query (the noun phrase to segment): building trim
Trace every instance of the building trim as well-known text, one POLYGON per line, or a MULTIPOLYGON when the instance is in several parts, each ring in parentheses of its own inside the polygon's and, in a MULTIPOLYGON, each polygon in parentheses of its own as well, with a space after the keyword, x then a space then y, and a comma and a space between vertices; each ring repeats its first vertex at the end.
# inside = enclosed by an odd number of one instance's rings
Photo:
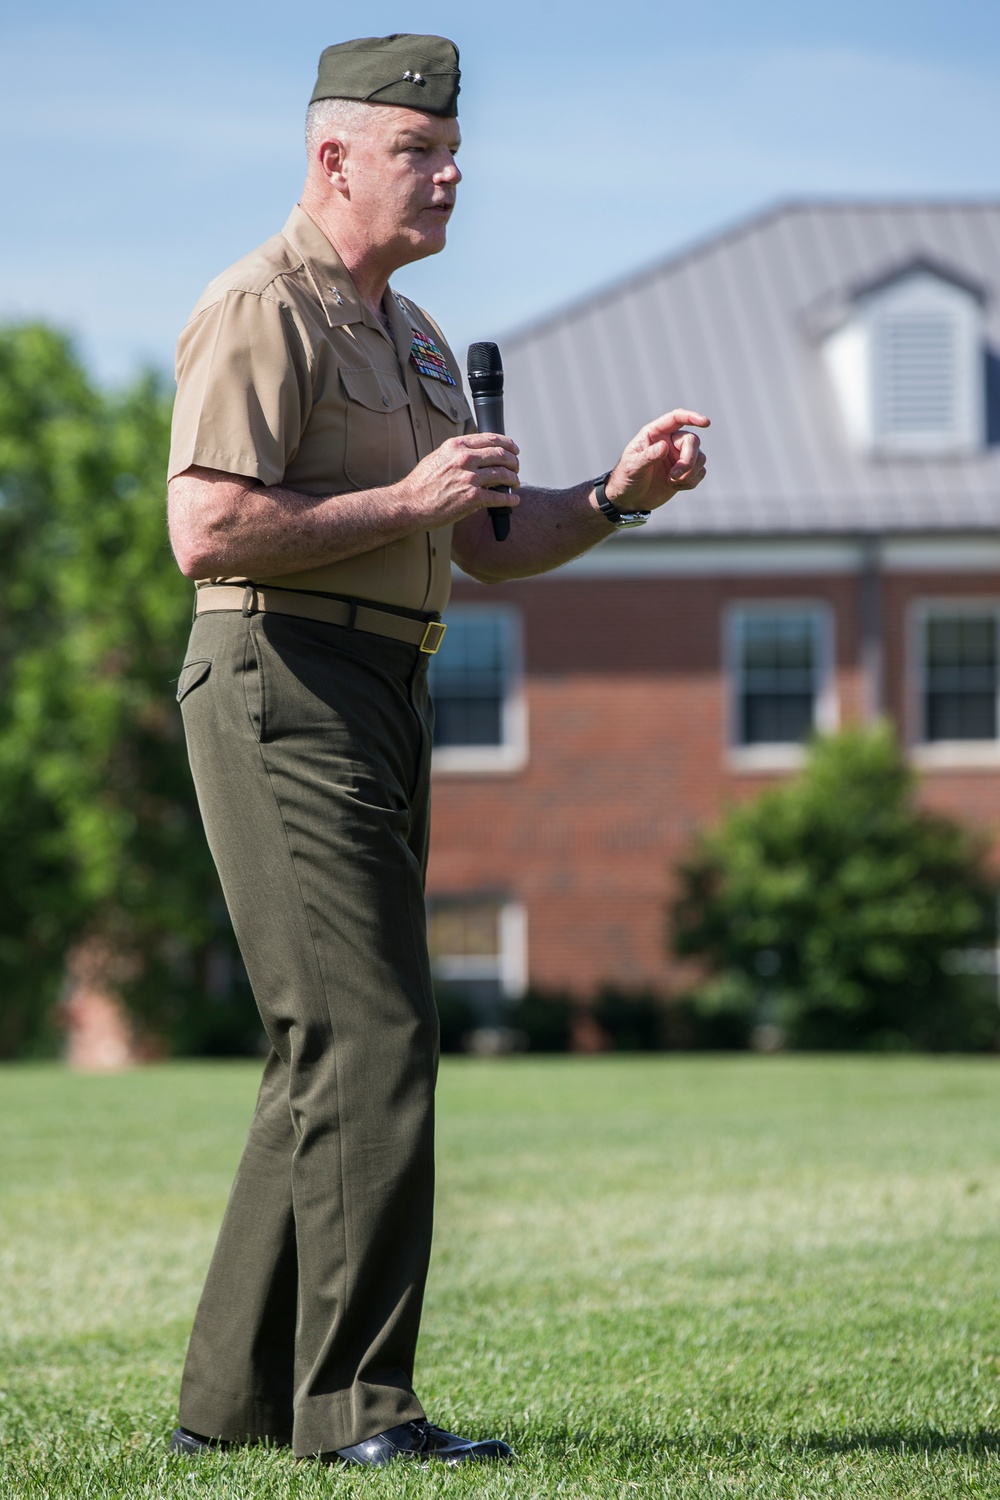
MULTIPOLYGON (((865 571, 874 537, 811 538, 799 540, 748 538, 691 541, 678 539, 631 541, 613 538, 550 573, 537 576, 544 581, 590 578, 688 577, 752 577, 850 575, 865 571)), ((1000 570, 1000 539, 992 532, 981 535, 970 533, 942 536, 927 533, 919 537, 886 537, 881 546, 880 565, 884 573, 987 573, 1000 570)), ((455 568, 455 581, 474 582, 455 568)))
POLYGON ((787 774, 801 770, 807 759, 807 747, 803 745, 773 744, 742 746, 729 744, 725 753, 725 766, 728 771, 739 774, 787 774))
POLYGON ((1000 541, 993 532, 982 536, 973 535, 950 537, 898 538, 886 542, 883 554, 883 570, 899 573, 925 572, 930 573, 992 573, 1000 569, 1000 541))

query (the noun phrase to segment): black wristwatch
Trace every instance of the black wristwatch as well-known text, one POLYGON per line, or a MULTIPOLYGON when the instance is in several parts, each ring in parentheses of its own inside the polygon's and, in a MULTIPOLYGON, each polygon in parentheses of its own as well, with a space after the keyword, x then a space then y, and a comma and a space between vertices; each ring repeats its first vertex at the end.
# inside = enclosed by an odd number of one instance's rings
POLYGON ((619 529, 644 525, 649 519, 651 512, 647 510, 621 511, 606 497, 605 486, 613 470, 609 470, 599 478, 592 481, 599 509, 612 526, 619 529))

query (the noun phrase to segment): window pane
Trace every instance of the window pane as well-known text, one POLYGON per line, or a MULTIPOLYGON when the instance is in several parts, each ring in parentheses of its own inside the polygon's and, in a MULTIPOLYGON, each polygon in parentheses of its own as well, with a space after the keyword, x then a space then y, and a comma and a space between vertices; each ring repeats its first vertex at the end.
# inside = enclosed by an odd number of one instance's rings
POLYGON ((928 639, 927 660, 931 668, 955 668, 984 667, 995 673, 997 658, 997 635, 995 618, 988 616, 969 616, 965 617, 933 617, 928 622, 928 639))
POLYGON ((503 744, 504 721, 503 710, 507 689, 511 643, 510 620, 505 616, 494 612, 477 615, 471 613, 446 617, 448 629, 441 647, 430 663, 430 688, 435 707, 435 729, 434 742, 436 746, 497 746, 503 744))
POLYGON ((925 733, 928 741, 997 739, 998 637, 996 616, 980 614, 936 615, 927 620, 925 636, 925 733))
POLYGON ((435 984, 439 992, 458 996, 471 1007, 477 1025, 500 1025, 504 1019, 501 938, 502 903, 497 900, 447 900, 433 901, 428 914, 428 938, 435 984))
POLYGON ((811 693, 788 695, 747 694, 744 698, 744 719, 742 744, 771 744, 798 743, 804 741, 812 731, 814 720, 814 701, 811 693))
POLYGON ((738 642, 738 735, 741 745, 798 743, 806 739, 814 726, 818 680, 818 624, 815 614, 782 612, 771 615, 755 612, 740 616, 738 642))
POLYGON ((456 698, 438 695, 435 699, 435 721, 434 744, 438 746, 461 745, 498 745, 502 743, 502 699, 498 696, 486 698, 456 698))
POLYGON ((498 958, 500 951, 500 904, 494 901, 484 902, 445 901, 433 904, 429 915, 428 936, 430 952, 433 959, 498 958))
POLYGON ((997 707, 995 694, 954 694, 929 692, 927 700, 927 740, 972 740, 995 739, 997 735, 997 707))
POLYGON ((757 667, 772 669, 799 668, 812 669, 814 645, 814 621, 808 616, 752 616, 745 619, 743 660, 745 669, 757 667))

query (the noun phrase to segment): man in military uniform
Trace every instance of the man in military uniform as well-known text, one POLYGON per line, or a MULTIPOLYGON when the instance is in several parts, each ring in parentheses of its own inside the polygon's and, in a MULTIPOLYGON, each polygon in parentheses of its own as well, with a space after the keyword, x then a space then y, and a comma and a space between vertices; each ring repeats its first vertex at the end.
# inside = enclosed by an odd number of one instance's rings
POLYGON ((442 250, 458 184, 458 50, 442 37, 397 35, 347 42, 324 51, 307 121, 309 160, 305 190, 282 232, 215 279, 180 337, 169 487, 170 535, 181 570, 197 582, 196 617, 178 691, 204 823, 270 1045, 259 1098, 189 1343, 174 1452, 264 1439, 337 1462, 378 1464, 403 1455, 455 1464, 510 1456, 502 1441, 462 1439, 429 1424, 412 1386, 413 1362, 431 1238, 437 1022, 426 947, 423 884, 428 835, 431 723, 426 664, 440 641, 452 559, 483 582, 538 573, 568 560, 703 478, 696 414, 679 409, 643 428, 608 475, 561 493, 520 487, 515 441, 475 430, 454 357, 431 318, 388 285, 400 266, 442 250), (487 513, 494 503, 515 506, 510 538, 496 542, 487 513))

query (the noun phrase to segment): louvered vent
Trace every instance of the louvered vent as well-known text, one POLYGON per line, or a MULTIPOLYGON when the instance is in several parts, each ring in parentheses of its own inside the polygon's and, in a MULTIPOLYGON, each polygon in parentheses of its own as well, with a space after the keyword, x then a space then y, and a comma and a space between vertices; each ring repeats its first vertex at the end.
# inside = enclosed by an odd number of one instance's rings
POLYGON ((960 333, 955 319, 948 311, 899 311, 875 320, 875 361, 876 429, 878 437, 902 437, 919 434, 944 438, 955 434, 958 426, 957 395, 958 344, 960 333))
POLYGON ((849 315, 825 338, 823 355, 839 403, 845 434, 857 452, 888 458, 943 458, 954 455, 970 455, 982 449, 985 437, 985 406, 982 301, 978 293, 926 268, 919 267, 858 296, 849 315))

